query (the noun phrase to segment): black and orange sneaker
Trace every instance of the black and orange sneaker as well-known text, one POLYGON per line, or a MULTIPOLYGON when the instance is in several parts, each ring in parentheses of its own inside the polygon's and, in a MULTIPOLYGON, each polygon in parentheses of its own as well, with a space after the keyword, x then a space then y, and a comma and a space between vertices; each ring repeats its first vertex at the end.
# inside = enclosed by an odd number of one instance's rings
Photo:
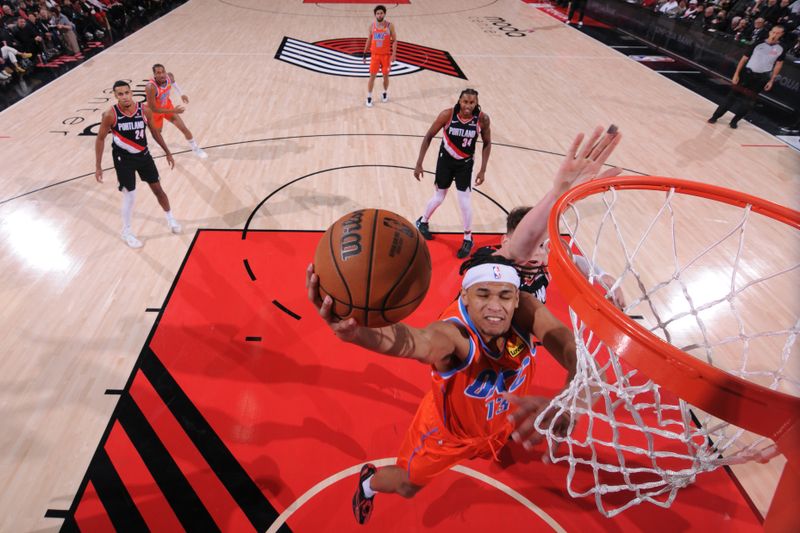
POLYGON ((354 515, 358 523, 364 525, 369 519, 373 509, 374 496, 369 498, 365 494, 363 488, 363 482, 374 475, 377 471, 375 466, 369 463, 362 466, 358 480, 358 485, 352 500, 352 506, 354 515))

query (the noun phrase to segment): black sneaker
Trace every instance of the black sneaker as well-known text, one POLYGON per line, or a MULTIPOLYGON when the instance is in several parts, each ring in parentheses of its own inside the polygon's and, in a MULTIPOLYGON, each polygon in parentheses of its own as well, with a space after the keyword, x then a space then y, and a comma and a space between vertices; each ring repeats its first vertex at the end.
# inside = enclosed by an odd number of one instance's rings
POLYGON ((461 259, 466 258, 469 254, 473 245, 473 241, 464 239, 461 246, 457 253, 457 257, 461 259))
POLYGON ((370 498, 366 497, 363 490, 363 482, 374 475, 377 471, 374 465, 368 463, 362 466, 358 480, 358 486, 352 500, 352 506, 354 515, 358 523, 364 525, 369 519, 373 509, 374 496, 370 498))
POLYGON ((429 226, 427 222, 422 222, 422 216, 416 220, 415 224, 417 228, 422 235, 424 239, 429 240, 433 240, 433 236, 429 230, 429 226))
POLYGON ((716 123, 718 119, 712 116, 707 121, 707 123, 712 124, 716 123))
POLYGON ((738 127, 737 122, 735 121, 731 121, 729 125, 731 129, 737 129, 738 127))

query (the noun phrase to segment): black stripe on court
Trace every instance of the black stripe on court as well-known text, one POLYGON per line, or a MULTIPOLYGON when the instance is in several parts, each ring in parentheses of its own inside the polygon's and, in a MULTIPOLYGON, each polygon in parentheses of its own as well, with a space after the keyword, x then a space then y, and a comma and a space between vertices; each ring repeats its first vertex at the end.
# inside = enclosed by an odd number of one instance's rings
POLYGON ((68 516, 69 511, 65 509, 47 509, 44 516, 46 518, 57 518, 62 519, 68 516))
POLYGON ((248 342, 260 342, 262 339, 262 337, 258 336, 248 336, 244 339, 248 342))
MULTIPOLYGON (((213 429, 166 369, 153 351, 147 346, 142 353, 141 369, 159 395, 213 471, 232 496, 257 531, 264 531, 278 518, 279 514, 213 429)), ((290 528, 284 524, 278 531, 284 533, 291 533, 290 528)))
POLYGON ((150 313, 154 312, 157 313, 161 311, 161 308, 147 308, 146 307, 145 312, 150 312, 150 313))
POLYGON ((101 448, 93 459, 89 467, 92 472, 91 481, 104 508, 110 520, 117 531, 148 531, 147 525, 107 454, 104 448, 101 448))
POLYGON ((125 392, 124 389, 106 389, 104 393, 106 395, 121 395, 125 392))
POLYGON ((243 263, 249 277, 250 277, 251 281, 256 281, 256 277, 253 272, 250 266, 248 259, 244 258, 243 263))
MULTIPOLYGON (((137 405, 130 396, 126 395, 120 399, 118 419, 139 454, 182 525, 189 531, 220 531, 213 519, 192 487, 137 405)), ((97 475, 90 470, 90 475, 93 482, 97 475)), ((101 449, 98 453, 106 453, 101 449)))
POLYGON ((301 320, 302 317, 299 314, 295 313, 286 307, 276 300, 273 300, 272 303, 282 311, 297 320, 301 320))

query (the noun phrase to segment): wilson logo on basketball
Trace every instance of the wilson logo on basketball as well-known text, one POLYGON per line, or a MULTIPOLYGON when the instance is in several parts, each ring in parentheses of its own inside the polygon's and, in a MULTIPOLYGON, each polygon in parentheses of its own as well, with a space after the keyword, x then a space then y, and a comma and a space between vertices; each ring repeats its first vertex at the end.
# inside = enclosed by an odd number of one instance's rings
MULTIPOLYGON (((366 38, 347 38, 326 40, 310 43, 285 36, 275 55, 276 59, 310 70, 324 74, 348 77, 369 77, 369 62, 362 61, 366 38)), ((428 70, 463 79, 467 78, 448 52, 406 42, 399 41, 397 52, 397 59, 390 67, 390 76, 410 74, 424 70, 428 70)))
POLYGON ((355 256, 361 253, 362 249, 361 242, 361 235, 358 230, 361 230, 361 223, 363 216, 363 211, 356 211, 346 220, 342 224, 341 251, 341 257, 343 261, 347 261, 351 257, 355 256))

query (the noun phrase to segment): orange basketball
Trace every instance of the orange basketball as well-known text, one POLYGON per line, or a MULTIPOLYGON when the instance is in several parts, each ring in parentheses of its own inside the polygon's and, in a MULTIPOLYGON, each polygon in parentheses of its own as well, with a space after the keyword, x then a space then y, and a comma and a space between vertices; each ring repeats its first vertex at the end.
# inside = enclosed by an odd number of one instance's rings
POLYGON ((409 315, 422 301, 429 287, 431 278, 431 262, 427 245, 413 224, 397 214, 382 209, 362 209, 345 215, 330 226, 318 243, 314 259, 315 271, 320 279, 320 295, 331 295, 334 302, 333 313, 343 319, 354 317, 361 326, 379 327, 398 322, 409 315))

